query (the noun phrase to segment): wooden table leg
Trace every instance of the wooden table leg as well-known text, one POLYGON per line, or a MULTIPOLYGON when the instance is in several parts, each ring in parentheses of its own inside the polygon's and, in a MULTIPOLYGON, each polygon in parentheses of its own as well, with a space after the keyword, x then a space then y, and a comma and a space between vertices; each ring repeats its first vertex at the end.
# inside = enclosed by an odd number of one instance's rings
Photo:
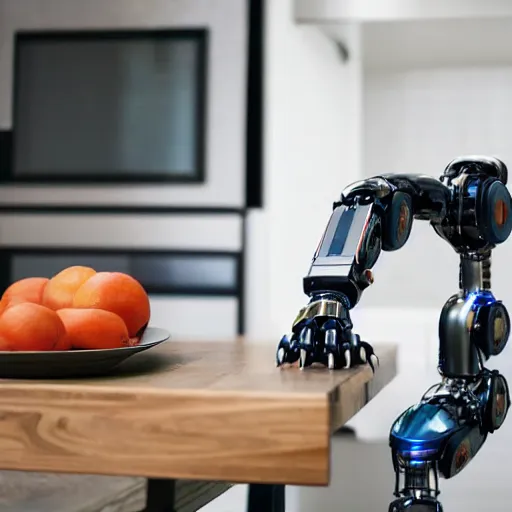
POLYGON ((143 512, 175 512, 175 481, 167 479, 148 479, 147 486, 147 490, 146 507, 143 512))
POLYGON ((249 491, 247 512, 285 512, 285 485, 249 484, 249 491))

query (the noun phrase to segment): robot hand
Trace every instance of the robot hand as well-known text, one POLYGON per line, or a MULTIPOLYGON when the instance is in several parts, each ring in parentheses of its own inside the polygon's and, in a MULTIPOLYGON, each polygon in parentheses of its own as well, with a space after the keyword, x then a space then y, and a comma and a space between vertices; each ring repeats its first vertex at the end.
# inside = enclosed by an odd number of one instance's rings
POLYGON ((283 336, 278 346, 277 355, 277 366, 298 362, 301 369, 316 363, 322 364, 330 369, 348 368, 368 362, 374 372, 374 365, 378 360, 371 345, 360 340, 360 336, 352 332, 352 323, 350 319, 348 306, 343 295, 338 295, 334 293, 312 295, 311 300, 307 306, 301 309, 292 327, 292 332, 290 336, 283 336))
MULTIPOLYGON (((358 302, 363 291, 373 283, 372 269, 382 250, 393 251, 403 246, 409 237, 413 216, 412 193, 425 179, 420 177, 416 183, 396 175, 397 186, 384 177, 378 177, 353 184, 342 192, 340 201, 333 204, 333 211, 316 251, 308 274, 304 279, 304 291, 310 298, 309 304, 301 310, 292 327, 292 334, 281 339, 277 351, 277 365, 299 361, 300 368, 304 368, 318 362, 331 369, 347 368, 368 363, 373 371, 378 360, 371 345, 352 332, 352 324, 349 312, 358 302)), ((431 189, 442 185, 433 179, 427 181, 431 189)))

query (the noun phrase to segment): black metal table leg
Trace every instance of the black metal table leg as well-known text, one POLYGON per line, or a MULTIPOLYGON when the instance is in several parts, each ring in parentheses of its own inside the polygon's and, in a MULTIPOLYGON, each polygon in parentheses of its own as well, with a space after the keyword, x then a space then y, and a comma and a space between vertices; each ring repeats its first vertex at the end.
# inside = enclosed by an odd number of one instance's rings
POLYGON ((147 486, 146 508, 141 512, 175 512, 175 481, 167 479, 148 479, 147 486))
POLYGON ((249 484, 249 491, 247 512, 285 512, 285 485, 249 484))

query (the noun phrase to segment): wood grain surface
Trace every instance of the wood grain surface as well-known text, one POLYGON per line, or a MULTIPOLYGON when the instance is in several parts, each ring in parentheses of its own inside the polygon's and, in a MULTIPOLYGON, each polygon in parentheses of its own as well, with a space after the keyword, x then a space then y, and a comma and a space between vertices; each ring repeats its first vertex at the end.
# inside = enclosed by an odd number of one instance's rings
POLYGON ((330 372, 323 368, 312 368, 302 371, 295 367, 277 369, 274 364, 275 344, 240 341, 198 343, 171 341, 128 360, 110 377, 60 381, 0 381, 0 469, 20 470, 239 482, 261 482, 306 485, 328 485, 329 479, 330 437, 367 402, 396 375, 396 349, 391 346, 379 345, 380 364, 375 377, 367 366, 348 370, 330 372))

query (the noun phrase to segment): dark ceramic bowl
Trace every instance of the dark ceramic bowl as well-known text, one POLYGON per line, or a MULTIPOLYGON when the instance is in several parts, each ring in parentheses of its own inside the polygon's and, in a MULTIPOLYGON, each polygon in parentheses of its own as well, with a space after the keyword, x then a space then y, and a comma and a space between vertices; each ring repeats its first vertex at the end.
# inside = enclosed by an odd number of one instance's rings
POLYGON ((9 352, 0 350, 0 378, 43 379, 85 377, 106 374, 126 359, 136 354, 149 349, 167 340, 171 336, 166 330, 148 326, 140 342, 137 346, 112 349, 78 350, 48 352, 44 351, 9 352))

